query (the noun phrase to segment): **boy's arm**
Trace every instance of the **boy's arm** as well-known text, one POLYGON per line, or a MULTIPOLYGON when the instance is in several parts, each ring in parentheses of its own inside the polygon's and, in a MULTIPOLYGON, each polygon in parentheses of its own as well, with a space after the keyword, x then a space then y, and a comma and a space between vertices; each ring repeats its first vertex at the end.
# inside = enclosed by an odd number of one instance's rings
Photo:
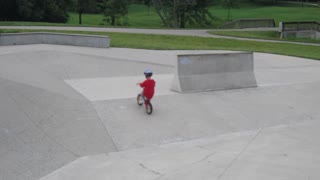
POLYGON ((145 82, 147 81, 145 81, 141 83, 136 84, 139 85, 141 87, 145 87, 145 82))

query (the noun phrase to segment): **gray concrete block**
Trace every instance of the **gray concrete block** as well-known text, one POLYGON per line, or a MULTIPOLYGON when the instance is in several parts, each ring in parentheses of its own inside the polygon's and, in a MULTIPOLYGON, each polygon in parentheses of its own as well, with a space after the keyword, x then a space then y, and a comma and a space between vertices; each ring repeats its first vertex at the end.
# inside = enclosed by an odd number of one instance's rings
POLYGON ((180 92, 193 92, 215 90, 233 89, 240 88, 256 87, 257 85, 253 70, 254 69, 253 54, 252 52, 236 52, 234 53, 228 53, 206 54, 194 54, 178 55, 176 65, 176 69, 175 76, 173 81, 172 90, 180 92))
POLYGON ((289 31, 282 31, 281 34, 281 38, 287 38, 291 36, 299 38, 307 38, 316 39, 316 40, 320 39, 320 32, 315 30, 291 30, 289 31))
POLYGON ((38 44, 52 44, 63 45, 82 46, 89 47, 106 48, 110 47, 110 38, 107 36, 98 36, 90 35, 74 34, 52 33, 37 32, 35 33, 6 33, 0 34, 0 45, 4 46, 5 45, 15 45, 38 44))

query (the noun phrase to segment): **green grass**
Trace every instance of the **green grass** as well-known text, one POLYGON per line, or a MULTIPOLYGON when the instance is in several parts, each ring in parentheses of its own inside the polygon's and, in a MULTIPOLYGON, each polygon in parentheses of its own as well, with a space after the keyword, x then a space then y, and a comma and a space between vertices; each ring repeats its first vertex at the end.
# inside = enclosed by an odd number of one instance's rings
MULTIPOLYGON (((86 14, 82 15, 82 24, 86 26, 102 26, 103 24, 103 16, 100 14, 86 14)), ((79 25, 79 17, 77 13, 71 13, 73 12, 69 13, 69 20, 67 24, 68 25, 79 25)))
POLYGON ((152 7, 150 8, 147 7, 142 5, 131 5, 129 9, 129 26, 134 27, 154 28, 163 28, 160 18, 152 7))
MULTIPOLYGON (((320 8, 314 7, 301 7, 269 6, 260 6, 249 4, 241 4, 239 8, 231 10, 232 20, 243 18, 274 18, 277 26, 280 21, 320 21, 320 8)), ((126 27, 135 28, 164 28, 159 17, 153 8, 148 9, 148 7, 143 5, 130 5, 129 8, 128 19, 129 17, 129 25, 126 27)), ((14 22, 0 22, 0 25, 31 25, 58 26, 56 25, 65 26, 79 26, 78 21, 78 13, 69 13, 70 18, 67 23, 56 23, 14 22)), ((216 18, 213 23, 212 29, 216 27, 227 21, 227 9, 223 8, 219 6, 212 6, 209 10, 216 18)), ((82 26, 110 26, 103 22, 103 16, 100 14, 83 14, 82 18, 83 22, 82 26)))
POLYGON ((311 43, 320 43, 320 40, 313 39, 309 38, 294 38, 280 39, 280 34, 279 32, 271 31, 220 31, 217 30, 213 31, 209 31, 209 33, 217 35, 230 36, 237 37, 241 37, 259 39, 276 40, 287 41, 304 42, 311 43))
POLYGON ((221 35, 225 36, 242 37, 250 38, 261 39, 265 39, 280 40, 280 37, 279 32, 271 31, 221 31, 215 30, 213 31, 209 31, 210 34, 221 35))
MULTIPOLYGON (((148 49, 171 50, 237 50, 246 51, 261 52, 294 56, 307 58, 320 60, 320 46, 300 45, 285 43, 276 43, 248 41, 242 40, 222 39, 218 38, 196 37, 184 36, 162 35, 139 34, 123 33, 99 32, 68 31, 58 31, 38 30, 36 31, 57 32, 70 33, 81 34, 104 35, 110 36, 111 40, 111 46, 114 47, 131 48, 148 49)), ((35 30, 0 30, 0 33, 7 32, 35 32, 35 30)))

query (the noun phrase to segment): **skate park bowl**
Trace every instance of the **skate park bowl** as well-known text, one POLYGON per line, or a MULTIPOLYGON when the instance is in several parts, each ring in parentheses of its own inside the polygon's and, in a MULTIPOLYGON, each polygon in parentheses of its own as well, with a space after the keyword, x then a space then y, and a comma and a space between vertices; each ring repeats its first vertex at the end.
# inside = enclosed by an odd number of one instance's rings
POLYGON ((177 57, 176 70, 174 79, 172 87, 172 90, 180 92, 195 92, 215 90, 222 90, 242 88, 256 87, 257 86, 253 67, 254 69, 253 52, 233 52, 231 53, 200 54, 178 55, 177 57))
POLYGON ((64 179, 91 180, 111 179, 116 180, 152 180, 156 179, 171 180, 181 179, 230 180, 270 180, 283 180, 320 179, 320 141, 318 141, 320 124, 320 62, 302 58, 254 52, 254 71, 257 87, 192 93, 179 93, 170 90, 175 73, 177 56, 185 54, 219 54, 236 53, 231 51, 189 50, 151 50, 120 48, 103 48, 42 44, 0 46, 0 180, 60 180, 64 179), (136 96, 142 89, 135 84, 144 80, 143 70, 152 68, 156 85, 156 93, 152 101, 154 108, 153 115, 147 115, 142 107, 137 105, 136 96))
POLYGON ((101 48, 106 48, 110 47, 110 40, 108 36, 83 35, 79 34, 68 34, 58 33, 36 32, 32 32, 30 33, 4 33, 0 34, 0 45, 16 45, 39 44, 49 44, 66 45, 81 46, 101 48))

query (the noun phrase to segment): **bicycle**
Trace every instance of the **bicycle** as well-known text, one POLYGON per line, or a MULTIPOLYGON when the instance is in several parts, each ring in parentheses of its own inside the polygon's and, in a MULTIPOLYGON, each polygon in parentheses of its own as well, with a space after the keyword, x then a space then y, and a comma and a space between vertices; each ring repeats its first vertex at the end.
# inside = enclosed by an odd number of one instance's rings
POLYGON ((151 104, 150 100, 149 100, 144 96, 142 94, 138 94, 137 97, 137 103, 139 106, 143 106, 141 105, 145 104, 145 108, 146 112, 148 115, 152 114, 153 110, 152 104, 151 104))

